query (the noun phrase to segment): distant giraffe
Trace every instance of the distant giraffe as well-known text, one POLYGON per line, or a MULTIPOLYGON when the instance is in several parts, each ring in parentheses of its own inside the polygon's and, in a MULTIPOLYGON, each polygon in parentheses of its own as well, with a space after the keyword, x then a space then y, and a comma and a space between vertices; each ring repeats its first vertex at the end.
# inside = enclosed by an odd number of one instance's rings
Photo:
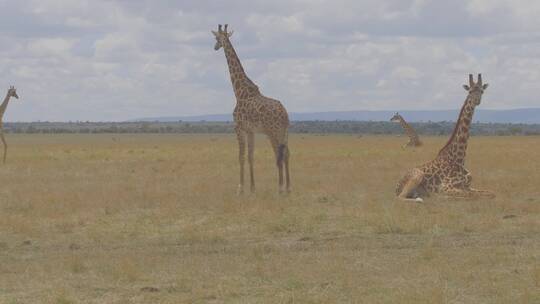
POLYGON ((6 111, 9 101, 11 97, 15 97, 17 100, 19 97, 14 86, 10 86, 10 87, 7 92, 7 94, 3 102, 0 106, 0 138, 2 141, 4 147, 3 162, 5 165, 7 154, 7 149, 8 147, 4 137, 3 122, 3 117, 6 111))
POLYGON ((478 75, 478 80, 475 84, 471 73, 469 76, 469 85, 463 85, 468 94, 461 111, 454 130, 448 142, 440 151, 435 159, 423 165, 409 171, 399 182, 396 189, 396 194, 400 199, 408 201, 422 201, 421 196, 431 193, 440 193, 451 197, 470 198, 476 198, 481 197, 492 198, 496 196, 488 191, 471 188, 472 175, 464 168, 467 145, 469 137, 469 131, 475 109, 481 102, 482 95, 488 86, 488 84, 483 84, 481 74, 478 75))
POLYGON ((417 133, 404 119, 399 113, 396 113, 390 120, 390 121, 395 122, 399 122, 402 127, 409 138, 409 142, 402 147, 417 147, 422 145, 422 142, 421 142, 417 133))
POLYGON ((255 192, 255 187, 253 163, 255 132, 262 132, 268 136, 274 151, 278 168, 279 192, 290 191, 288 133, 289 121, 287 111, 279 101, 266 97, 261 94, 257 85, 248 78, 232 45, 230 39, 233 33, 227 31, 227 23, 222 31, 222 25, 218 25, 218 32, 212 31, 216 39, 215 49, 216 51, 223 47, 228 64, 232 85, 237 102, 233 115, 236 126, 235 127, 239 147, 240 181, 238 189, 240 195, 244 190, 244 168, 246 139, 248 147, 248 158, 250 173, 250 191, 255 192), (285 167, 286 188, 284 188, 283 173, 283 167, 285 167))

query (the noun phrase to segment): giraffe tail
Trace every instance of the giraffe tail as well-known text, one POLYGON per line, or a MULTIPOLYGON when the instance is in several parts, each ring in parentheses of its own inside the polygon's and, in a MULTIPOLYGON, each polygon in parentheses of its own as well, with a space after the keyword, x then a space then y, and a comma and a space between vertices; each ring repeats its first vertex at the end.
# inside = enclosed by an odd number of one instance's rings
POLYGON ((285 156, 285 152, 287 147, 285 144, 281 144, 278 146, 277 157, 277 165, 280 166, 283 162, 285 156))

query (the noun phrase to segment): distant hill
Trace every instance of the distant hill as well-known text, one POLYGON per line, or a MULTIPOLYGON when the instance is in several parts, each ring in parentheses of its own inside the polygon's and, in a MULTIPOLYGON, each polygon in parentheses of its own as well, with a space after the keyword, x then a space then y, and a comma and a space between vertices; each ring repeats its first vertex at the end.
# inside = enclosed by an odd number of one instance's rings
MULTIPOLYGON (((395 112, 393 111, 340 111, 338 112, 290 113, 290 120, 297 121, 388 121, 395 112)), ((527 109, 495 110, 477 109, 473 120, 485 123, 509 123, 540 124, 540 108, 529 108, 527 109)), ((448 121, 456 121, 459 110, 437 110, 429 111, 398 111, 407 121, 414 122, 426 122, 431 121, 435 122, 448 121)), ((232 114, 217 114, 213 115, 187 116, 155 117, 139 118, 130 121, 148 121, 171 122, 177 121, 192 122, 206 121, 211 122, 217 122, 232 121, 232 114)))

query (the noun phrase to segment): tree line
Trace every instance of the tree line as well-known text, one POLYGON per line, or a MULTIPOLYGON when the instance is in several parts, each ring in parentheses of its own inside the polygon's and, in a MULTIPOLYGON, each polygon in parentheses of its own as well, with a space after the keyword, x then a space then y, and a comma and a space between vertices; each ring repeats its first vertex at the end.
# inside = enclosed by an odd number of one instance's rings
MULTIPOLYGON (((154 122, 29 122, 4 123, 5 133, 40 134, 50 134, 73 133, 78 134, 101 133, 180 133, 189 134, 234 133, 234 122, 185 122, 181 121, 173 122, 154 122)), ((289 130, 290 133, 309 134, 347 134, 370 135, 395 135, 404 134, 401 126, 396 123, 380 121, 293 121, 289 130)), ((540 135, 540 124, 477 123, 472 124, 471 134, 476 135, 506 136, 513 135, 540 135)), ((453 130, 456 122, 423 122, 410 124, 421 135, 449 135, 453 130)))

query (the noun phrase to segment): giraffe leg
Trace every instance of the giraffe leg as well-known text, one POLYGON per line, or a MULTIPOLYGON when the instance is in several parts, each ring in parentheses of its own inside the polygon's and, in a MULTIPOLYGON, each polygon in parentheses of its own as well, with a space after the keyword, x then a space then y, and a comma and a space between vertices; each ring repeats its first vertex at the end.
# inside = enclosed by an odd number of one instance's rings
POLYGON ((471 174, 465 170, 466 174, 463 176, 463 180, 456 180, 454 184, 450 183, 446 183, 442 185, 442 192, 445 196, 455 198, 469 199, 488 198, 490 199, 495 198, 495 194, 491 191, 475 189, 470 187, 471 182, 472 178, 471 174))
POLYGON ((445 187, 441 192, 442 195, 447 198, 465 199, 469 199, 474 197, 472 192, 467 190, 457 188, 449 187, 445 187))
POLYGON ((286 191, 289 192, 291 191, 290 179, 289 164, 289 157, 290 153, 289 152, 288 145, 287 145, 284 152, 285 153, 284 156, 285 174, 286 182, 286 191))
POLYGON ((243 193, 244 181, 244 174, 245 152, 245 136, 244 132, 238 129, 236 130, 239 149, 239 153, 240 175, 240 183, 238 187, 237 194, 239 195, 243 193))
POLYGON ((271 139, 271 143, 275 154, 276 160, 276 164, 278 168, 278 178, 279 192, 283 194, 283 161, 282 156, 281 154, 285 151, 280 151, 284 146, 280 144, 278 140, 276 139, 271 139))
POLYGON ((3 129, 1 132, 0 130, 0 137, 3 143, 4 149, 3 159, 3 163, 5 164, 7 155, 7 149, 8 147, 4 137, 3 129))
POLYGON ((411 173, 408 179, 403 186, 401 193, 398 194, 398 198, 404 201, 417 202, 423 202, 423 199, 419 197, 415 198, 410 197, 416 192, 418 187, 421 183, 423 181, 424 173, 418 169, 414 169, 411 173))
POLYGON ((255 191, 254 170, 254 143, 255 139, 254 132, 248 132, 247 136, 248 142, 248 158, 250 173, 250 190, 253 194, 255 191))
POLYGON ((466 189, 470 192, 472 196, 480 198, 491 198, 489 199, 495 198, 495 194, 493 192, 486 190, 481 190, 470 187, 470 186, 472 182, 472 176, 470 172, 467 171, 469 170, 463 169, 465 170, 465 174, 464 178, 465 180, 464 184, 466 189))
POLYGON ((278 175, 279 191, 280 193, 284 193, 285 188, 284 190, 283 172, 283 161, 281 161, 277 163, 278 169, 278 175))
POLYGON ((282 193, 284 192, 283 170, 283 155, 284 151, 283 150, 285 147, 282 145, 278 145, 277 150, 276 159, 278 170, 278 176, 279 192, 282 193))
POLYGON ((487 198, 492 199, 496 197, 496 196, 493 192, 486 190, 482 190, 471 188, 468 190, 476 197, 483 198, 487 198))
POLYGON ((489 191, 485 190, 480 190, 469 188, 470 189, 450 188, 443 189, 442 193, 446 198, 463 199, 477 199, 486 198, 490 199, 495 198, 495 194, 489 191))

